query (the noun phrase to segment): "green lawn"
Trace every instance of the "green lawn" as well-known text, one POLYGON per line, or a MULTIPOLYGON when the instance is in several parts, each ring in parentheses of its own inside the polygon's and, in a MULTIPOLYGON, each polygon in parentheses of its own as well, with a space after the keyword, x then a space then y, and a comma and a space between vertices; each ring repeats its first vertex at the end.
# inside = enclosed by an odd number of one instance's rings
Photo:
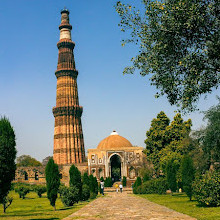
POLYGON ((28 194, 27 193, 27 198, 23 199, 20 199, 17 193, 13 192, 10 192, 10 197, 11 195, 14 199, 10 207, 6 210, 6 214, 3 213, 3 208, 4 207, 0 206, 0 219, 3 220, 7 220, 30 219, 28 220, 37 219, 43 219, 54 220, 61 219, 71 214, 79 209, 89 203, 88 201, 84 202, 80 202, 72 207, 64 207, 59 197, 57 200, 56 205, 57 211, 54 211, 52 206, 50 206, 49 201, 46 197, 45 193, 42 198, 38 198, 37 194, 32 192, 28 194))
POLYGON ((199 220, 220 220, 220 207, 200 207, 196 201, 189 201, 188 197, 184 194, 174 194, 173 196, 169 194, 167 195, 148 194, 146 195, 137 195, 141 197, 148 199, 148 200, 167 207, 177 211, 188 215, 196 218, 199 220))

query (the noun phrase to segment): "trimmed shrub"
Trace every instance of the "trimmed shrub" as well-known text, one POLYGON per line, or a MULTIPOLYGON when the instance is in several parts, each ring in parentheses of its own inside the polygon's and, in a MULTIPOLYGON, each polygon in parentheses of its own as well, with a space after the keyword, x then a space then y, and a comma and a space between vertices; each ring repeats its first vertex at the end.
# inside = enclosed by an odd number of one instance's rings
POLYGON ((82 190, 82 195, 81 199, 84 201, 88 200, 90 197, 90 189, 88 185, 84 184, 83 183, 82 190))
POLYGON ((60 184, 60 177, 58 165, 55 163, 53 159, 50 159, 47 164, 45 170, 46 179, 47 191, 47 197, 49 200, 52 207, 53 205, 54 209, 55 210, 56 210, 56 206, 55 205, 57 197, 58 191, 60 184))
POLYGON ((181 167, 180 167, 182 179, 183 189, 186 193, 190 200, 191 200, 193 194, 192 185, 193 182, 195 177, 195 172, 193 164, 193 162, 192 158, 187 155, 185 155, 182 160, 181 163, 181 167))
POLYGON ((33 187, 33 191, 37 193, 38 197, 41 198, 43 193, 44 193, 48 190, 47 189, 45 185, 34 185, 33 187))
POLYGON ((137 178, 133 186, 133 193, 135 194, 139 194, 137 193, 141 190, 137 188, 142 185, 142 181, 140 177, 137 177, 137 178))
POLYGON ((62 203, 66 206, 72 206, 77 202, 81 199, 80 198, 79 190, 76 186, 72 186, 70 187, 63 187, 62 190, 61 195, 61 199, 62 203))
POLYGON ((96 193, 92 192, 90 192, 90 199, 95 199, 97 195, 96 193))
POLYGON ((145 182, 143 183, 140 190, 140 194, 165 194, 168 188, 167 183, 165 178, 156 178, 158 179, 153 179, 145 182))
POLYGON ((30 186, 26 184, 20 184, 16 186, 15 187, 15 192, 18 193, 20 198, 25 199, 25 197, 30 191, 30 186))
POLYGON ((127 179, 124 175, 123 178, 122 183, 123 187, 126 187, 127 181, 127 179))
POLYGON ((207 172, 203 177, 202 175, 201 179, 196 179, 193 184, 193 190, 194 196, 197 200, 199 204, 206 206, 220 206, 220 172, 214 171, 216 172, 211 172, 213 173, 207 172))
POLYGON ((97 178, 95 177, 93 177, 92 173, 89 177, 89 184, 90 192, 92 192, 96 194, 97 196, 98 192, 98 185, 97 178))
POLYGON ((107 187, 112 187, 113 184, 112 181, 111 177, 107 177, 104 181, 104 186, 107 187))
POLYGON ((177 181, 176 177, 177 173, 177 167, 175 163, 174 159, 170 159, 172 160, 168 161, 166 168, 166 174, 168 187, 170 188, 172 192, 176 192, 177 188, 177 181))
POLYGON ((81 197, 82 190, 82 187, 81 174, 77 167, 74 165, 73 164, 70 168, 69 173, 70 178, 69 185, 71 186, 75 186, 79 189, 79 193, 81 197))
POLYGON ((61 183, 59 187, 58 192, 60 194, 60 198, 61 196, 63 192, 63 190, 64 192, 67 187, 63 184, 61 183))
POLYGON ((82 180, 83 186, 84 184, 89 186, 89 178, 88 173, 84 173, 82 177, 82 180))

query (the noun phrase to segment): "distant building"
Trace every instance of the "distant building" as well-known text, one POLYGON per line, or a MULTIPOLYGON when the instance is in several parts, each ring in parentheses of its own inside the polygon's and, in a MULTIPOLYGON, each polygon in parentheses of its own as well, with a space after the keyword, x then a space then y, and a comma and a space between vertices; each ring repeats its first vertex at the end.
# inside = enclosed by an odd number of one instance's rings
POLYGON ((107 177, 111 177, 113 181, 120 181, 124 175, 127 179, 128 185, 135 181, 138 174, 139 169, 143 166, 143 147, 134 147, 128 140, 121 136, 115 131, 113 131, 110 136, 107 137, 100 142, 96 149, 88 149, 88 168, 89 174, 93 174, 95 176, 99 179, 102 177, 106 178, 107 177))

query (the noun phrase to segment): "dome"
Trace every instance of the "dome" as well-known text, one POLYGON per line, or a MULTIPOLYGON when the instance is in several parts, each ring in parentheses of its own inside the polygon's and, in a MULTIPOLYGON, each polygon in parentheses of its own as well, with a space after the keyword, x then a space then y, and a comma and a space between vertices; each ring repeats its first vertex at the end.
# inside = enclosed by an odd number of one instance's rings
POLYGON ((114 131, 110 134, 111 135, 107 137, 100 142, 97 148, 97 149, 101 150, 105 150, 120 149, 133 147, 131 143, 125 138, 119 135, 118 134, 116 131, 114 131))

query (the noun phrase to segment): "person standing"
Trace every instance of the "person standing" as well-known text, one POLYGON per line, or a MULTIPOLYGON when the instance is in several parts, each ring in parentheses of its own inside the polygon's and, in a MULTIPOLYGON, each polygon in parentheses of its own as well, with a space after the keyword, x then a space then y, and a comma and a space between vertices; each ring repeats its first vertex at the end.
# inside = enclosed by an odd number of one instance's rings
POLYGON ((118 184, 116 182, 115 187, 116 187, 116 191, 118 194, 118 184))
POLYGON ((120 183, 119 187, 120 189, 121 194, 122 192, 123 187, 121 183, 120 183))
POLYGON ((104 195, 104 181, 102 179, 100 183, 101 190, 101 194, 104 195))

